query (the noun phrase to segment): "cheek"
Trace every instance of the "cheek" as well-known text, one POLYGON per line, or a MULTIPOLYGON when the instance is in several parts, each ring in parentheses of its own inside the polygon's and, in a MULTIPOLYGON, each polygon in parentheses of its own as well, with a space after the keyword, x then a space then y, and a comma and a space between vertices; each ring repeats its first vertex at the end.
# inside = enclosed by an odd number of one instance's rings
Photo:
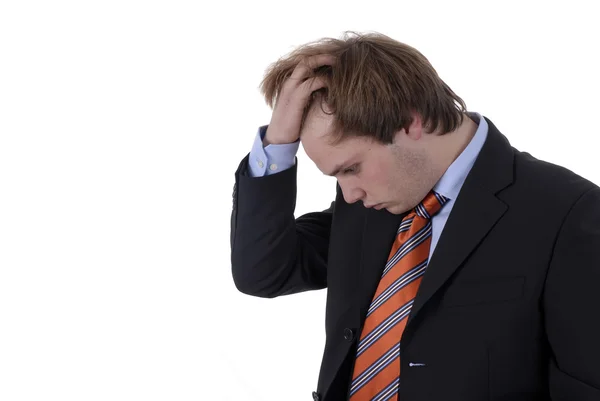
POLYGON ((374 165, 369 169, 367 174, 362 178, 366 186, 373 187, 378 187, 387 186, 391 179, 390 175, 391 169, 387 168, 384 163, 379 163, 374 165))
POLYGON ((357 179, 353 180, 353 184, 357 185, 359 187, 365 192, 370 195, 376 195, 386 190, 388 180, 386 178, 381 171, 371 171, 367 172, 363 172, 357 179))

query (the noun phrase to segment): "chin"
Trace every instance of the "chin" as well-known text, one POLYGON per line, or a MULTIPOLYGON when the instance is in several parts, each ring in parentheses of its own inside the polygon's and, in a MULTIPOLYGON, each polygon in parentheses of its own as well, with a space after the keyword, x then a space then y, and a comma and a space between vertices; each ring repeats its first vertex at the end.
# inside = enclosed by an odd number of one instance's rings
POLYGON ((400 214, 397 209, 398 209, 396 205, 392 205, 388 206, 384 209, 386 210, 390 213, 395 214, 400 214))
POLYGON ((385 208, 389 213, 397 215, 404 213, 407 211, 406 209, 401 207, 398 205, 392 205, 385 208))

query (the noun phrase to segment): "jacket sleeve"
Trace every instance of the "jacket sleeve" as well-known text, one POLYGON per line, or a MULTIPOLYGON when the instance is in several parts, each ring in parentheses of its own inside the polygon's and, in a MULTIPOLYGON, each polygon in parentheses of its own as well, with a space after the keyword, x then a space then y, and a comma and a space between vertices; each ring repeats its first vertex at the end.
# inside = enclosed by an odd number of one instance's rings
POLYGON ((268 298, 311 290, 326 288, 326 271, 329 239, 334 203, 327 210, 306 214, 295 219, 297 159, 295 165, 288 169, 275 174, 261 177, 252 177, 247 174, 248 155, 240 164, 235 174, 235 182, 233 194, 233 208, 231 218, 231 259, 233 280, 238 290, 246 294, 268 298))
POLYGON ((552 353, 549 369, 549 385, 552 400, 586 401, 600 400, 600 188, 595 187, 585 193, 571 209, 564 222, 557 239, 545 286, 543 303, 547 336, 552 353))

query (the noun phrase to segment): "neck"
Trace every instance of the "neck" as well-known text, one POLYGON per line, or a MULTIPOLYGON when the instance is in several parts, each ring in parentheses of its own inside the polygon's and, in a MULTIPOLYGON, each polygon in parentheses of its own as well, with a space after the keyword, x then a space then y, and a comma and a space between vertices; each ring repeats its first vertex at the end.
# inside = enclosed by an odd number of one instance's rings
POLYGON ((439 177, 440 178, 454 161, 455 161, 468 145, 477 131, 478 125, 465 114, 463 121, 459 127, 454 131, 441 135, 436 136, 437 146, 434 147, 434 153, 431 160, 435 160, 438 167, 439 177))

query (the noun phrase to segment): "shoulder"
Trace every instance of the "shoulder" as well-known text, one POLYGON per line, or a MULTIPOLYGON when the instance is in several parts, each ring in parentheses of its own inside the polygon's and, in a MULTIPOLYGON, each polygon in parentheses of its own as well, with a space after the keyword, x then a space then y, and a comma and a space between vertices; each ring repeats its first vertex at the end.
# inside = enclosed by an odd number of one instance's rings
POLYGON ((586 194, 592 197, 597 196, 599 189, 598 185, 587 178, 577 173, 566 167, 547 161, 539 159, 526 152, 519 151, 514 148, 514 184, 522 191, 526 191, 532 196, 538 198, 540 202, 547 203, 555 203, 562 204, 569 209, 574 206, 577 201, 586 194))

